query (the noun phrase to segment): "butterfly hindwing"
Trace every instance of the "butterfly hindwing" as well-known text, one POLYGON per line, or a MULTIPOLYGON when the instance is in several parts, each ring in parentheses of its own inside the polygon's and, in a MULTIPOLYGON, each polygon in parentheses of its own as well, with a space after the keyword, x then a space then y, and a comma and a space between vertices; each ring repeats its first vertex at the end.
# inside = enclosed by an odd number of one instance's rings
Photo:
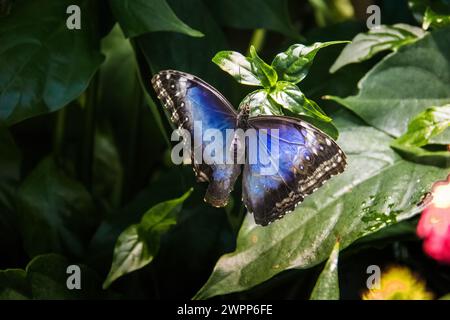
MULTIPOLYGON (((203 143, 199 146, 194 146, 194 130, 203 137, 207 129, 215 129, 220 131, 223 137, 226 137, 226 129, 235 129, 237 114, 229 102, 214 88, 202 80, 190 74, 172 70, 158 72, 152 79, 152 84, 157 94, 158 98, 169 112, 173 123, 180 128, 188 130, 191 136, 191 149, 200 148, 202 154, 207 144, 203 143)), ((219 163, 205 163, 203 158, 201 162, 194 160, 194 152, 191 152, 192 164, 198 180, 210 183, 204 200, 214 206, 219 207, 226 205, 230 193, 241 169, 239 165, 219 163)), ((223 155, 225 156, 227 152, 231 152, 224 143, 223 155)))
POLYGON ((260 136, 261 129, 267 130, 267 140, 262 144, 271 160, 270 166, 276 166, 276 173, 261 174, 261 170, 264 166, 260 163, 245 165, 243 176, 243 199, 248 210, 253 213, 256 223, 266 225, 275 220, 280 218, 286 213, 293 210, 306 196, 314 191, 333 176, 343 172, 346 164, 345 155, 336 143, 324 133, 306 122, 294 118, 269 116, 257 116, 249 119, 249 127, 254 128, 260 136), (274 138, 278 143, 278 154, 274 157, 272 147, 274 138), (277 139, 273 129, 277 129, 277 139))

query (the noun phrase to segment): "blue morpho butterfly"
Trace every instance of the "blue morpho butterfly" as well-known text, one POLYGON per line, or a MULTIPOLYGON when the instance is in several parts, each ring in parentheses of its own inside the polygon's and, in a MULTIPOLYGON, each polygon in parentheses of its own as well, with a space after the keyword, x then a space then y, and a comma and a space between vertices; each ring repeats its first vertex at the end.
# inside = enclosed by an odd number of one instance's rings
MULTIPOLYGON (((188 130, 194 137, 194 124, 201 120, 203 130, 214 128, 223 132, 227 129, 247 129, 252 128, 259 132, 263 129, 267 131, 278 128, 278 153, 277 157, 278 165, 277 173, 269 175, 260 175, 261 163, 251 164, 247 162, 243 165, 243 176, 242 180, 243 200, 248 211, 253 213, 256 224, 266 225, 292 211, 305 197, 313 192, 331 177, 344 171, 346 164, 345 155, 336 143, 322 131, 299 119, 283 116, 268 116, 264 115, 249 117, 249 106, 245 107, 238 113, 226 99, 216 89, 197 77, 183 72, 168 70, 157 73, 152 79, 152 84, 157 94, 158 98, 171 114, 171 119, 178 127, 188 130)), ((241 172, 241 164, 217 164, 195 163, 193 158, 192 164, 198 181, 209 182, 205 198, 206 202, 216 207, 222 207, 226 205, 235 182, 241 172)), ((271 149, 267 148, 266 152, 270 155, 271 149)))

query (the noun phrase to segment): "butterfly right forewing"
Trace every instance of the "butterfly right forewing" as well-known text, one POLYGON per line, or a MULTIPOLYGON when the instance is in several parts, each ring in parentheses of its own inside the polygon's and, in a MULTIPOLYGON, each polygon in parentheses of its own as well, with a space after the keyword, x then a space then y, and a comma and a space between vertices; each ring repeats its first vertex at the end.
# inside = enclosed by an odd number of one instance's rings
MULTIPOLYGON (((273 129, 278 131, 278 157, 272 157, 273 162, 277 162, 278 167, 276 173, 268 175, 261 175, 262 164, 245 164, 243 178, 243 199, 249 211, 253 213, 257 223, 264 225, 282 217, 288 212, 292 211, 305 197, 319 188, 322 184, 333 176, 344 171, 346 164, 346 158, 344 153, 334 141, 323 132, 304 121, 293 118, 277 116, 257 116, 249 119, 249 125, 259 131, 268 130, 270 136, 273 129)), ((272 151, 268 151, 270 157, 272 151)))

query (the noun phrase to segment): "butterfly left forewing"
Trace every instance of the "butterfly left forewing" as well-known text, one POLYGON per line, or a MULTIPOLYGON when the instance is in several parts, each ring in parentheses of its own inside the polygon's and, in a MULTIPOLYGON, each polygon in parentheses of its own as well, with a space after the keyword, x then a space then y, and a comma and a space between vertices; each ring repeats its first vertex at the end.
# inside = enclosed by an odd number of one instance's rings
MULTIPOLYGON (((195 146, 195 132, 200 135, 201 140, 204 136, 206 131, 212 129, 220 131, 221 135, 225 138, 227 129, 235 129, 237 114, 229 102, 214 88, 202 80, 192 75, 183 72, 172 70, 167 70, 157 73, 152 79, 152 84, 158 98, 167 110, 171 120, 178 128, 187 130, 191 138, 191 156, 193 168, 198 181, 210 183, 204 200, 217 208, 226 205, 230 193, 236 180, 240 173, 240 165, 215 162, 206 163, 203 158, 206 144, 201 141, 195 146), (194 159, 195 155, 199 155, 194 159)), ((224 149, 224 155, 231 150, 224 149)))
POLYGON ((254 214, 255 222, 262 225, 266 225, 273 221, 282 217, 288 212, 292 211, 305 197, 313 192, 331 177, 344 171, 346 164, 345 154, 333 140, 320 130, 301 120, 287 117, 261 116, 249 119, 249 126, 259 131, 263 129, 267 130, 269 136, 274 140, 275 132, 278 136, 278 152, 275 157, 273 145, 266 148, 273 164, 278 169, 269 174, 261 174, 261 170, 264 166, 260 163, 245 165, 243 177, 243 199, 249 211, 254 214))

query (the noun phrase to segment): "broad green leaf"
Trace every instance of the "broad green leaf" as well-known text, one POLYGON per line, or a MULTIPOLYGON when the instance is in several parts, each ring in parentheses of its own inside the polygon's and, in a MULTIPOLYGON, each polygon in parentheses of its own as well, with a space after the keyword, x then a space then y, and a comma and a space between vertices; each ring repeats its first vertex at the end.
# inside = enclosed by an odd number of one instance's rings
MULTIPOLYGON (((321 113, 321 109, 311 100, 308 100, 305 96, 306 109, 297 113, 293 111, 287 106, 277 103, 265 89, 261 89, 252 92, 245 97, 240 104, 239 108, 241 109, 245 104, 250 106, 250 116, 267 115, 285 116, 283 109, 289 112, 292 112, 292 116, 298 117, 312 124, 323 131, 334 139, 337 139, 339 133, 334 125, 327 116, 321 113), (314 108, 312 115, 307 115, 310 113, 308 108, 314 108), (319 112, 320 116, 317 115, 313 112, 319 112)), ((293 97, 287 98, 290 99, 295 98, 295 92, 293 97)), ((278 81, 277 85, 284 83, 278 81)), ((283 95, 288 95, 288 93, 284 93, 283 95)))
POLYGON ((277 83, 275 88, 270 93, 270 97, 277 103, 282 107, 296 114, 301 115, 307 115, 321 120, 325 122, 331 122, 331 118, 327 117, 325 114, 315 102, 311 100, 307 99, 297 86, 289 82, 281 81, 277 83))
POLYGON ((79 96, 86 88, 92 76, 102 62, 103 58, 99 51, 99 32, 96 24, 97 18, 96 5, 95 1, 49 0, 44 2, 32 1, 19 1, 14 3, 11 13, 7 17, 0 19, 0 68, 1 72, 0 81, 0 119, 11 125, 28 118, 58 110, 79 96), (69 30, 66 26, 66 8, 74 3, 80 6, 82 14, 82 30, 69 30))
POLYGON ((210 278, 194 298, 201 299, 248 289, 265 281, 284 270, 296 268, 304 269, 314 266, 327 259, 335 243, 336 239, 340 239, 340 250, 344 249, 357 239, 375 232, 386 226, 408 218, 418 213, 421 209, 416 205, 435 181, 447 176, 447 171, 439 168, 411 163, 400 158, 390 147, 390 137, 371 127, 357 125, 341 118, 337 118, 340 133, 339 143, 348 156, 348 167, 344 173, 330 180, 286 217, 266 227, 257 226, 251 216, 246 217, 238 235, 236 250, 221 257, 217 263, 210 278))
POLYGON ((339 250, 339 242, 336 243, 316 283, 310 296, 310 300, 339 300, 340 296, 339 289, 338 266, 339 250))
POLYGON ((450 300, 450 293, 449 293, 447 294, 446 294, 443 296, 438 299, 440 300, 450 300))
POLYGON ((278 72, 278 79, 294 83, 297 83, 303 80, 307 75, 316 55, 319 50, 325 47, 336 44, 347 43, 347 41, 332 41, 324 43, 318 42, 308 46, 301 44, 295 44, 291 46, 284 52, 278 54, 272 62, 272 67, 278 72))
POLYGON ((110 0, 111 8, 115 16, 119 22, 127 37, 134 37, 148 32, 165 31, 177 32, 194 37, 202 37, 203 33, 192 28, 179 19, 165 0, 110 0))
POLYGON ((78 257, 82 255, 86 245, 91 236, 97 220, 95 208, 91 197, 82 184, 68 176, 62 169, 58 167, 52 157, 47 157, 39 163, 19 188, 17 204, 20 223, 20 228, 25 249, 31 257, 44 253, 55 252, 66 252, 78 257))
POLYGON ((314 10, 315 16, 316 21, 319 26, 333 25, 339 22, 350 19, 354 16, 354 9, 352 4, 350 0, 309 0, 309 2, 312 6, 314 10))
POLYGON ((336 101, 350 109, 371 125, 396 137, 406 132, 408 124, 414 116, 431 106, 444 105, 450 103, 450 52, 450 28, 444 28, 432 32, 409 46, 402 47, 396 52, 386 57, 369 72, 358 84, 359 90, 358 95, 345 98, 331 97, 336 101))
POLYGON ((111 283, 120 277, 126 274, 142 268, 150 263, 159 251, 160 242, 160 238, 171 226, 176 224, 178 214, 184 201, 188 198, 192 192, 192 188, 180 198, 160 203, 148 210, 143 216, 139 223, 129 226, 118 238, 115 246, 113 259, 111 269, 103 285, 104 288, 109 287, 111 283))
POLYGON ((255 74, 253 73, 252 68, 251 60, 238 52, 232 51, 220 51, 213 57, 212 61, 216 64, 223 70, 228 73, 239 83, 246 85, 262 86, 261 82, 255 74))
POLYGON ((450 105, 443 106, 429 108, 422 112, 412 119, 408 126, 407 132, 398 138, 392 141, 391 146, 404 157, 409 160, 412 161, 425 164, 432 164, 444 167, 450 167, 450 153, 447 151, 429 151, 421 147, 429 144, 432 139, 441 134, 450 127, 450 105))
POLYGON ((331 74, 335 72, 341 68, 349 64, 356 63, 370 59, 371 57, 380 52, 388 50, 395 51, 401 47, 412 43, 425 35, 425 32, 420 28, 404 24, 396 24, 392 26, 382 25, 378 27, 371 29, 367 32, 358 34, 343 50, 330 69, 331 74))
POLYGON ((0 299, 16 300, 21 299, 49 300, 82 299, 96 299, 108 297, 109 293, 101 290, 101 282, 96 273, 84 265, 76 264, 80 269, 80 281, 81 289, 70 290, 67 285, 69 278, 73 273, 67 272, 69 266, 75 264, 69 262, 66 258, 52 253, 35 257, 27 266, 25 270, 19 269, 14 269, 0 270, 0 299))
POLYGON ((430 139, 429 143, 432 144, 449 145, 450 143, 450 129, 447 129, 442 133, 435 136, 430 139))
POLYGON ((280 32, 289 37, 298 38, 298 32, 292 24, 290 19, 290 15, 288 9, 288 1, 284 0, 242 0, 238 1, 219 0, 208 3, 212 12, 218 19, 221 25, 242 29, 256 29, 261 28, 280 32))
POLYGON ((443 106, 429 108, 415 116, 411 121, 408 126, 407 132, 395 140, 396 144, 401 144, 407 146, 415 146, 420 147, 428 144, 431 139, 446 130, 450 125, 450 105, 443 106))
MULTIPOLYGON (((227 81, 226 77, 220 77, 221 73, 215 64, 207 61, 222 49, 229 47, 224 34, 217 22, 209 11, 208 6, 201 0, 174 0, 168 2, 177 13, 181 19, 188 20, 190 24, 196 28, 201 29, 204 33, 206 37, 198 38, 190 37, 183 34, 163 32, 148 33, 135 39, 137 46, 142 52, 146 61, 137 61, 141 64, 148 63, 151 73, 155 73, 161 70, 168 69, 176 69, 193 74, 203 79, 220 90, 225 96, 229 97, 227 90, 227 81), (196 52, 200 54, 199 58, 194 59, 192 53, 196 52), (164 45, 155 46, 156 43, 164 43, 164 45)), ((144 77, 144 84, 148 85, 144 77)), ((147 77, 151 77, 150 73, 147 77)))
POLYGON ((424 15, 422 26, 423 29, 426 30, 430 28, 440 28, 445 27, 450 25, 450 15, 444 15, 438 14, 431 9, 432 8, 427 8, 424 15))
POLYGON ((423 148, 415 146, 399 144, 394 140, 391 145, 395 150, 407 160, 423 164, 429 165, 433 165, 441 167, 446 168, 450 167, 450 152, 446 151, 429 151, 423 148))
POLYGON ((257 55, 256 50, 253 45, 250 48, 250 56, 252 73, 258 78, 264 88, 271 88, 277 83, 278 77, 277 73, 274 68, 266 63, 257 55))
MULTIPOLYGON (((148 112, 149 107, 145 104, 143 96, 149 88, 141 87, 135 53, 129 40, 125 38, 118 24, 109 33, 102 41, 102 51, 106 57, 105 61, 100 68, 99 100, 96 109, 102 120, 102 131, 107 132, 111 147, 117 148, 117 155, 121 155, 119 160, 113 156, 110 169, 115 170, 115 174, 110 174, 108 179, 117 180, 109 186, 117 196, 120 190, 122 199, 128 199, 134 191, 136 186, 140 186, 146 183, 148 175, 155 163, 160 161, 154 154, 161 152, 167 145, 164 138, 166 133, 163 125, 161 116, 155 108, 148 112), (135 143, 139 137, 146 139, 151 136, 152 148, 148 148, 146 144, 135 143)), ((109 149, 110 153, 116 153, 113 149, 109 149)))

